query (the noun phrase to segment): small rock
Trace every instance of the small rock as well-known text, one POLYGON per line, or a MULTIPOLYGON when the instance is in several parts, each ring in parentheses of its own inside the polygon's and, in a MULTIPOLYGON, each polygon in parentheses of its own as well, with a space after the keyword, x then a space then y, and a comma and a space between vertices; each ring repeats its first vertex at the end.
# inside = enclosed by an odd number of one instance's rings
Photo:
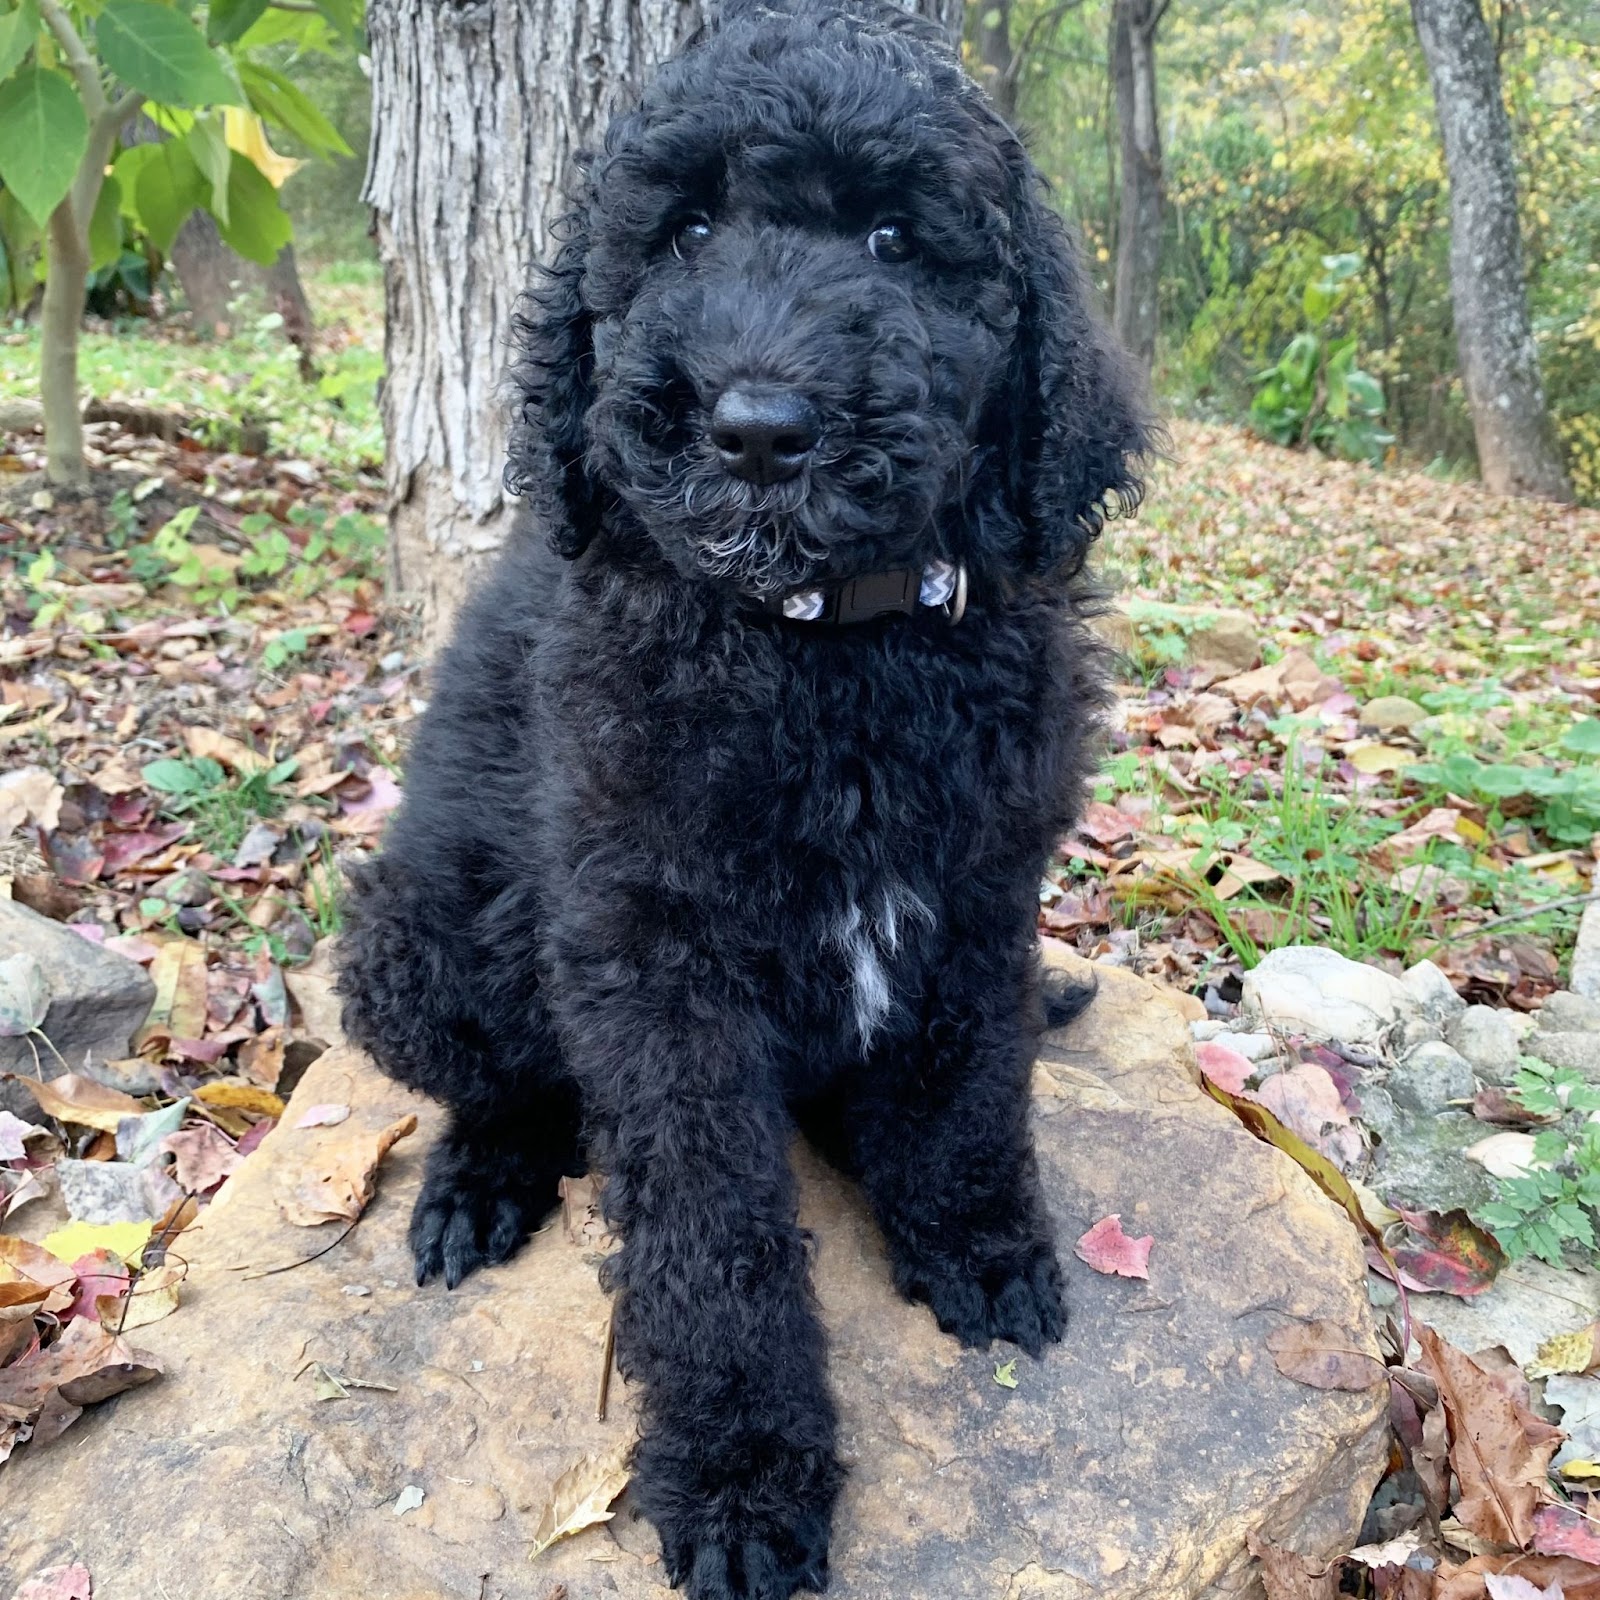
POLYGON ((1600 1002, 1600 901, 1588 906, 1581 919, 1572 961, 1570 989, 1583 998, 1600 1002))
POLYGON ((91 1161, 63 1159, 55 1164, 62 1198, 73 1220, 94 1224, 137 1222, 157 1219, 181 1192, 161 1170, 120 1161, 91 1161))
MULTIPOLYGON (((1370 1184, 1389 1204, 1442 1212, 1460 1208, 1473 1211, 1493 1199, 1493 1184, 1482 1167, 1466 1159, 1464 1151, 1484 1137, 1485 1125, 1463 1112, 1451 1110, 1421 1113, 1398 1106, 1386 1129, 1380 1131, 1370 1117, 1365 1119, 1381 1136, 1370 1184)), ((1363 1089, 1359 1094, 1365 1111, 1373 1094, 1363 1089)))
POLYGON ((1381 1049, 1399 1032, 1413 1042, 1427 1034, 1427 1021, 1420 1004, 1400 980, 1377 968, 1354 962, 1331 950, 1312 946, 1289 946, 1270 952, 1243 980, 1242 1011, 1249 1021, 1359 1047, 1381 1049))
POLYGON ((1408 730, 1428 716, 1426 709, 1416 702, 1402 696, 1382 696, 1369 701, 1358 714, 1358 722, 1363 726, 1381 730, 1408 730))
MULTIPOLYGON (((65 927, 8 898, 0 898, 0 956, 24 951, 36 958, 48 984, 50 1003, 41 1027, 58 1054, 76 1071, 83 1071, 86 1055, 92 1064, 129 1056, 131 1036, 143 1022, 155 997, 155 986, 137 962, 96 945, 65 927)), ((0 1037, 0 1070, 34 1075, 34 1054, 26 1038, 0 1037)), ((17 1083, 0 1081, 0 1107, 25 1116, 36 1108, 30 1095, 17 1083)), ((66 1070, 53 1052, 40 1047, 40 1068, 47 1079, 66 1070)))
POLYGON ((1269 1034, 1253 1032, 1241 1032, 1228 1035, 1222 1042, 1253 1063, 1257 1063, 1274 1054, 1277 1048, 1276 1042, 1269 1034))
POLYGON ((1451 1102, 1470 1101, 1475 1091, 1473 1070, 1469 1061, 1449 1044, 1438 1041, 1425 1041, 1414 1048, 1389 1074, 1388 1089, 1398 1105, 1420 1112, 1443 1111, 1451 1102))
POLYGON ((1440 1028, 1445 1028, 1467 1009, 1467 1005, 1451 984, 1442 970, 1432 961, 1422 959, 1404 972, 1402 981, 1429 1019, 1440 1028))
POLYGON ((1566 991, 1558 991, 1548 996, 1536 1019, 1539 1031, 1553 1033, 1600 1033, 1600 1002, 1566 991))
POLYGON ((1229 1033, 1228 1023, 1217 1019, 1190 1022, 1190 1029, 1193 1040, 1197 1043, 1213 1041, 1229 1033))
POLYGON ((1528 1038, 1524 1046, 1526 1052, 1555 1067, 1567 1068, 1580 1073, 1590 1082, 1600 1082, 1600 1034, 1573 1032, 1537 1032, 1528 1038))
POLYGON ((1468 1007, 1446 1027, 1447 1042, 1461 1053, 1478 1073, 1492 1083, 1507 1084, 1513 1080, 1521 1050, 1519 1033, 1507 1012, 1482 1005, 1473 1005, 1468 1007))

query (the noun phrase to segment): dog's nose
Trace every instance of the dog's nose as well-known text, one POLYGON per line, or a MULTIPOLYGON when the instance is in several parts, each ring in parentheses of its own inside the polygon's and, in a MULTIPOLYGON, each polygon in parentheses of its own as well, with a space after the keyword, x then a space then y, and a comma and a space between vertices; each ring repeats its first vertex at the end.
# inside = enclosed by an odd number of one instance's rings
POLYGON ((716 402, 711 421, 710 438, 727 472, 758 485, 769 485, 795 477, 821 438, 822 420, 815 404, 793 390, 763 390, 735 387, 724 392, 716 402))

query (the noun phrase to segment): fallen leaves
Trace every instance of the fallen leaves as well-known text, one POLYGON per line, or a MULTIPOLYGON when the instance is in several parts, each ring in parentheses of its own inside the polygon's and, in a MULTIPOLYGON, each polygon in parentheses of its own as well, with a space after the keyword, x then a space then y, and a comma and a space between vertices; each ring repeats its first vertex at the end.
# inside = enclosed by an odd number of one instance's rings
POLYGON ((24 1078, 20 1080, 44 1113, 63 1122, 88 1127, 115 1134, 123 1119, 130 1116, 141 1116, 147 1108, 131 1096, 75 1073, 68 1072, 52 1079, 41 1081, 24 1078))
MULTIPOLYGON (((163 1369, 157 1357, 135 1349, 87 1319, 73 1319, 53 1345, 17 1360, 0 1371, 0 1417, 16 1417, 15 1434, 28 1429, 37 1444, 49 1443, 77 1418, 84 1407, 157 1378, 163 1369)), ((10 1441, 4 1441, 4 1423, 0 1421, 0 1458, 9 1453, 10 1441)))
POLYGON ((1120 1214, 1112 1214, 1100 1220, 1079 1238, 1074 1248, 1077 1256, 1097 1272, 1137 1279, 1149 1279, 1148 1264, 1154 1237, 1130 1238, 1123 1231, 1120 1214))
POLYGON ((1376 1355, 1360 1347, 1362 1340, 1333 1322, 1317 1319, 1306 1322, 1293 1322, 1272 1330, 1265 1339, 1276 1366, 1285 1377, 1317 1389, 1361 1392, 1387 1380, 1385 1365, 1376 1355))
POLYGON ((307 1150, 285 1158, 276 1175, 278 1204, 285 1219, 299 1226, 317 1226, 328 1221, 355 1221, 373 1197, 377 1167, 394 1144, 416 1131, 417 1117, 410 1114, 378 1131, 351 1133, 318 1141, 307 1150))
POLYGON ((1454 1510, 1463 1527, 1496 1545, 1526 1548, 1533 1542, 1535 1513, 1552 1498, 1547 1483, 1551 1459, 1564 1434, 1509 1397, 1476 1362, 1441 1339, 1433 1330, 1423 1325, 1416 1330, 1421 1349, 1419 1369, 1437 1384, 1448 1430, 1449 1460, 1463 1491, 1454 1510))
POLYGON ((588 1527, 611 1520, 613 1514, 609 1507, 627 1485, 629 1473, 627 1464, 632 1445, 631 1439, 622 1438, 610 1449, 598 1455, 582 1457, 556 1479, 535 1526, 529 1558, 534 1559, 559 1540, 579 1532, 588 1527))
POLYGON ((1267 1600, 1338 1600, 1340 1562, 1313 1562, 1253 1532, 1247 1538, 1248 1549, 1258 1562, 1267 1600))

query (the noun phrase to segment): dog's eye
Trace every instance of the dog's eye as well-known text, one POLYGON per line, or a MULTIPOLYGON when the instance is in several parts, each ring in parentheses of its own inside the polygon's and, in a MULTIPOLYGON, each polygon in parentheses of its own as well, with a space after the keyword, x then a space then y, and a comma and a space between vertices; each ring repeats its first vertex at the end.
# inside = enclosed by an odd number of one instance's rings
POLYGON ((898 222, 886 222, 874 228, 867 238, 867 249, 874 259, 887 264, 897 264, 910 259, 915 254, 915 245, 910 229, 906 224, 898 222))
POLYGON ((700 215, 688 219, 679 225, 673 237, 672 244, 673 253, 681 260, 686 260, 710 239, 713 227, 707 217, 700 215))

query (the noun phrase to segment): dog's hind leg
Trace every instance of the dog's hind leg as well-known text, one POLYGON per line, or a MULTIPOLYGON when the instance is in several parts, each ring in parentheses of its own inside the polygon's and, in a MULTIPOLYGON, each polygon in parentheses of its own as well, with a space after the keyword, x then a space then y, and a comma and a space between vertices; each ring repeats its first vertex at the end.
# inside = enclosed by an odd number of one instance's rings
POLYGON ((1032 928, 1016 940, 973 933, 954 940, 929 993, 919 1038, 882 1047, 863 1067, 846 1120, 856 1170, 886 1238, 897 1285, 908 1298, 929 1304, 941 1328, 970 1345, 984 1346, 993 1338, 1010 1340, 1034 1355, 1064 1335, 1066 1316, 1052 1227, 1041 1193, 1029 1127, 1030 1091, 1039 1009, 1032 928))
POLYGON ((449 1111, 449 1128, 430 1152, 409 1232, 419 1284, 438 1274, 453 1288, 473 1269, 508 1259, 556 1203, 559 1178, 586 1171, 580 1143, 582 1111, 578 1087, 563 1068, 555 1032, 532 975, 532 960, 496 960, 442 908, 444 901, 424 871, 412 871, 399 850, 356 872, 340 953, 345 1032, 369 1051, 390 1076, 443 1102, 449 1111))

